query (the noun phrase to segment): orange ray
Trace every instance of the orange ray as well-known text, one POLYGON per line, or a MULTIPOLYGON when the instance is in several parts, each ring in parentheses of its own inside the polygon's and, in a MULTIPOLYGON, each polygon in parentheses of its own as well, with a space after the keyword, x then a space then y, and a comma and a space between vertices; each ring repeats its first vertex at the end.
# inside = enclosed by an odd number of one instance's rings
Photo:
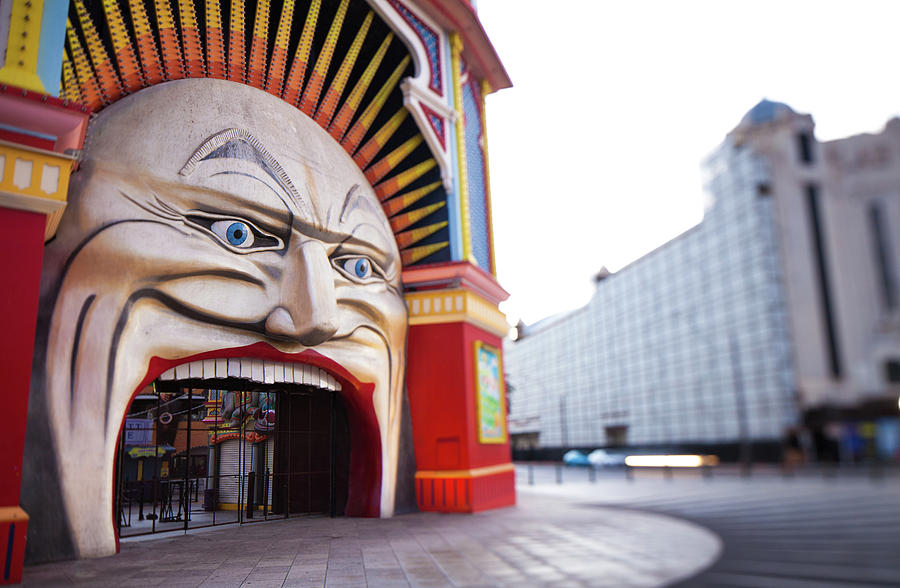
POLYGON ((294 0, 285 0, 270 60, 268 76, 265 88, 266 91, 280 97, 283 85, 283 79, 288 57, 288 50, 294 6, 294 0))
POLYGON ((295 54, 282 98, 290 104, 296 106, 299 101, 310 56, 321 3, 321 0, 312 0, 295 54))
POLYGON ((162 66, 155 37, 150 27, 149 21, 143 0, 130 0, 129 5, 141 64, 145 80, 145 84, 152 85, 162 82, 164 78, 162 66))
POLYGON ((181 23, 182 40, 184 47, 184 57, 187 77, 194 78, 204 77, 204 58, 193 0, 178 0, 178 4, 181 23))
POLYGON ((206 0, 206 53, 207 75, 212 78, 221 79, 226 79, 226 60, 224 46, 224 33, 222 27, 220 0, 206 0))
POLYGON ((341 108, 338 114, 332 121, 328 128, 328 132, 338 141, 342 140, 346 131, 379 67, 393 38, 393 33, 389 33, 376 51, 363 73, 341 108))
POLYGON ((258 0, 251 41, 251 46, 246 83, 256 88, 263 89, 265 80, 270 4, 270 0, 258 0))
POLYGON ((103 0, 103 7, 115 53, 114 55, 125 91, 129 93, 135 92, 143 86, 143 80, 142 73, 121 12, 117 0, 103 0))
POLYGON ((309 116, 313 116, 329 69, 334 50, 338 40, 348 6, 350 0, 341 0, 339 6, 327 35, 325 43, 320 52, 316 64, 304 89, 300 105, 301 110, 309 116))

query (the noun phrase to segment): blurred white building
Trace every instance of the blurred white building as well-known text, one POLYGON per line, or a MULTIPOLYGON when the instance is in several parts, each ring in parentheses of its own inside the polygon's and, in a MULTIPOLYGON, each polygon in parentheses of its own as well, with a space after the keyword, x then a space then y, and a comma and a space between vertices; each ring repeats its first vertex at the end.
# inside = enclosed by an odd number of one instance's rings
POLYGON ((896 455, 900 434, 898 399, 900 385, 900 118, 889 121, 883 132, 821 143, 815 140, 813 118, 766 99, 752 108, 705 163, 708 204, 703 222, 616 273, 600 270, 593 299, 582 309, 519 329, 520 338, 505 344, 505 366, 510 387, 510 428, 515 449, 622 446, 665 446, 711 450, 755 446, 756 455, 775 455, 788 428, 803 423, 822 458, 837 458, 840 440, 844 453, 896 455))

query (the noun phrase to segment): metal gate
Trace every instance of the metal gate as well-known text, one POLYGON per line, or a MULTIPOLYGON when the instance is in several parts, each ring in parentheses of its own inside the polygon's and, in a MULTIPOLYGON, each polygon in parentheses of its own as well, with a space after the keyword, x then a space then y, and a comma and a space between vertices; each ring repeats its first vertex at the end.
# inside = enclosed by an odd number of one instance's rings
POLYGON ((260 385, 240 380, 216 380, 214 390, 209 380, 186 380, 178 382, 156 382, 135 398, 127 413, 117 455, 116 482, 117 525, 120 537, 224 524, 242 523, 316 513, 343 515, 349 471, 349 432, 343 405, 335 393, 300 385, 260 385))

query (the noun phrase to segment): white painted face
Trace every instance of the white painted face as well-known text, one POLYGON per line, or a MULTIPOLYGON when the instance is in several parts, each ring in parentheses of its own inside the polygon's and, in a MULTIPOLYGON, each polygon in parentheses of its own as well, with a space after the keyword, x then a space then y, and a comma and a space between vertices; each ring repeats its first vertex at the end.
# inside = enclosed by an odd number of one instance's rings
POLYGON ((32 388, 42 389, 53 443, 42 450, 57 452, 62 501, 77 553, 84 557, 115 552, 115 534, 111 522, 114 460, 120 427, 133 393, 168 369, 196 359, 217 359, 221 369, 262 361, 274 364, 279 378, 313 364, 334 380, 327 387, 340 388, 352 431, 351 469, 363 468, 351 477, 348 513, 389 516, 393 511, 407 320, 400 288, 400 258, 389 224, 371 187, 351 158, 322 128, 294 107, 262 91, 224 80, 180 80, 145 89, 103 110, 92 124, 81 169, 73 175, 68 207, 54 241, 47 246, 42 287, 43 314, 50 313, 45 363, 32 388))

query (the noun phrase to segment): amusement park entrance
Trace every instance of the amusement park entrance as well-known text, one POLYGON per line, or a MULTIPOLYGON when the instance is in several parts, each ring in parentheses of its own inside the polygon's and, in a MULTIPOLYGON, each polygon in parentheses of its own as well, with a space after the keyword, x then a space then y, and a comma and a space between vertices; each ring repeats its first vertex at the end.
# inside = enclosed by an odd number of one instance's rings
POLYGON ((244 523, 315 513, 342 516, 348 493, 350 439, 345 408, 336 392, 309 386, 285 384, 268 385, 236 379, 216 380, 216 389, 209 388, 209 380, 156 381, 133 400, 125 420, 116 459, 116 496, 117 528, 121 537, 225 524, 244 523))

